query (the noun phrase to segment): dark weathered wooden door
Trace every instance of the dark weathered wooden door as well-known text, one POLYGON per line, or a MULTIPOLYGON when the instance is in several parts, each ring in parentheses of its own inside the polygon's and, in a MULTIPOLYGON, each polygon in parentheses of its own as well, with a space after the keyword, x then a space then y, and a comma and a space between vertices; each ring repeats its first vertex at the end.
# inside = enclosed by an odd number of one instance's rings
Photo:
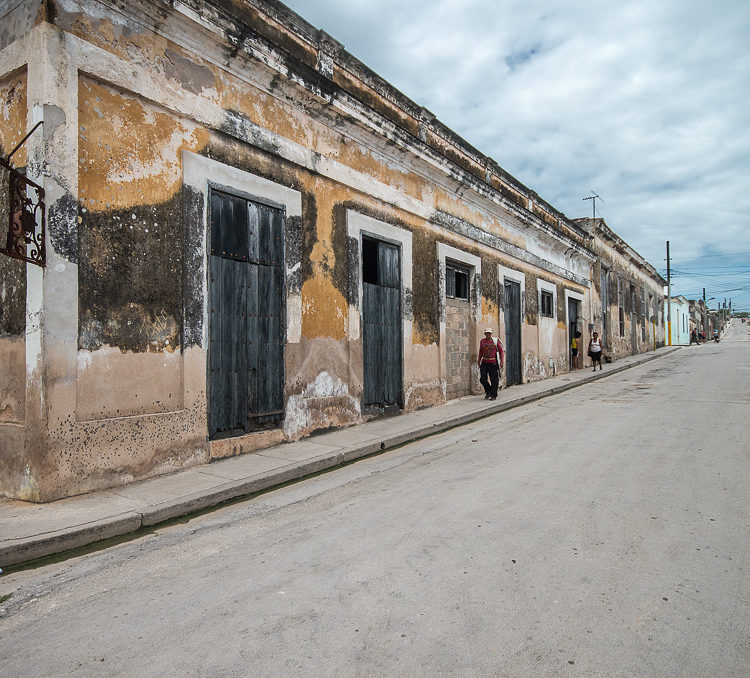
MULTIPOLYGON (((573 363, 571 344, 576 332, 578 329, 578 301, 573 299, 568 299, 568 336, 569 364, 569 369, 572 369, 573 363)), ((579 355, 581 355, 581 347, 579 341, 579 355)))
POLYGON ((363 237, 362 249, 363 302, 362 307, 363 347, 363 407, 402 407, 402 346, 400 268, 400 252, 398 247, 389 243, 363 237))
POLYGON ((504 284, 504 302, 505 338, 506 386, 521 384, 521 302, 520 283, 506 280, 504 284))
POLYGON ((211 238, 209 262, 209 292, 208 401, 210 438, 237 435, 259 428, 276 425, 283 416, 284 337, 283 242, 283 210, 212 189, 211 196, 211 238))

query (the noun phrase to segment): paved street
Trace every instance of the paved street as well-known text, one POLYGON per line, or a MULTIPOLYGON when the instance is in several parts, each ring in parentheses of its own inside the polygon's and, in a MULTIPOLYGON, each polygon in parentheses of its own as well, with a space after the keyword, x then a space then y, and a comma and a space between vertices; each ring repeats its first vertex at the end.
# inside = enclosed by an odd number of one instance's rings
POLYGON ((738 325, 722 343, 691 347, 617 375, 444 433, 98 552, 0 578, 0 609, 0 674, 10 676, 106 675, 159 676, 746 676, 750 658, 750 473, 749 469, 750 325, 738 325))

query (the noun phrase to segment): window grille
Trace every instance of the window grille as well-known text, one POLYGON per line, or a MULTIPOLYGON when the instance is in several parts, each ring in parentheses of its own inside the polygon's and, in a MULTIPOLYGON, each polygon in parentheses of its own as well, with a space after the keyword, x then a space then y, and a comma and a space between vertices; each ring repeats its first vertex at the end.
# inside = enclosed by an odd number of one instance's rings
POLYGON ((469 273, 468 269, 452 263, 446 263, 446 297, 468 301, 470 292, 469 273))
MULTIPOLYGON (((44 267, 46 263, 45 239, 45 217, 44 188, 27 178, 24 170, 15 169, 10 163, 11 158, 26 141, 44 122, 39 120, 34 126, 5 158, 0 157, 0 222, 8 225, 7 237, 0 239, 0 252, 14 258, 44 267)), ((0 225, 0 234, 4 228, 0 225)))
POLYGON ((7 160, 0 158, 0 221, 4 222, 0 228, 0 232, 7 228, 5 236, 0 239, 0 251, 8 256, 41 266, 46 264, 45 241, 45 209, 43 188, 26 177, 23 172, 12 167, 7 160))
POLYGON ((540 305, 541 313, 542 317, 554 318, 554 298, 552 292, 542 290, 541 293, 541 300, 540 305))

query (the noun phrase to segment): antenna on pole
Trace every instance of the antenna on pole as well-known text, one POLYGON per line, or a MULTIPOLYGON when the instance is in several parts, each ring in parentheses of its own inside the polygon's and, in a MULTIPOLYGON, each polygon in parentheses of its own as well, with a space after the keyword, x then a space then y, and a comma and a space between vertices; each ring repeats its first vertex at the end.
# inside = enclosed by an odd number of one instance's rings
POLYGON ((592 218, 596 219, 596 200, 598 199, 604 202, 592 189, 591 191, 592 195, 588 197, 583 198, 583 200, 592 200, 592 218))

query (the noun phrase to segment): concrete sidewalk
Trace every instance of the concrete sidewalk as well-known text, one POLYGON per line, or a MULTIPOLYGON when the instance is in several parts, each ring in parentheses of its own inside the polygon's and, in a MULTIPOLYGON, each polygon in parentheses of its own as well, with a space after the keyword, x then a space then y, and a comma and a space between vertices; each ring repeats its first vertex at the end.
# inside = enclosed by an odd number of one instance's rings
POLYGON ((600 379, 674 352, 677 348, 671 347, 622 359, 595 373, 588 369, 502 390, 496 401, 490 402, 479 396, 467 396, 427 409, 378 420, 252 453, 105 491, 97 492, 44 504, 37 504, 0 499, 0 568, 18 564, 127 534, 237 498, 254 494, 393 447, 600 379))

